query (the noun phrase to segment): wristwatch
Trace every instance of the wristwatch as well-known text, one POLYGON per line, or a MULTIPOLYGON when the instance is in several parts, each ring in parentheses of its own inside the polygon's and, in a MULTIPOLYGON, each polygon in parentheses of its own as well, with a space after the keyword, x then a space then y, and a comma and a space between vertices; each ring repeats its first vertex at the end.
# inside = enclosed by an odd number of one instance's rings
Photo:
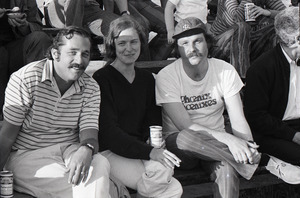
POLYGON ((81 146, 85 146, 90 149, 91 149, 93 154, 94 154, 95 150, 94 146, 92 144, 86 143, 81 145, 81 146))
POLYGON ((130 13, 127 9, 126 11, 121 12, 121 16, 123 16, 125 14, 130 15, 130 13))

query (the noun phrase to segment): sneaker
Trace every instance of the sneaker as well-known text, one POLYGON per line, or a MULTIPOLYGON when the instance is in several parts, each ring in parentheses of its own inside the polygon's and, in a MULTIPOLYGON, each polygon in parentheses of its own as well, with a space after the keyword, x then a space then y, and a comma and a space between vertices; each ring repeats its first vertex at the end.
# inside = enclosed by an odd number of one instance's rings
POLYGON ((287 183, 292 184, 300 184, 300 167, 290 164, 272 156, 270 156, 270 159, 266 167, 267 170, 274 175, 281 179, 287 183))

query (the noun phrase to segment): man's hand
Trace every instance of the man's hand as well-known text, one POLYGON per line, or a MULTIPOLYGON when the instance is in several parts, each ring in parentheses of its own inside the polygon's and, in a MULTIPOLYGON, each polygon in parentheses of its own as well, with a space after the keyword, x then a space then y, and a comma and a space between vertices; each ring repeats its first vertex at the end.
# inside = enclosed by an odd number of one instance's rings
POLYGON ((300 145, 300 132, 296 132, 296 133, 293 138, 292 141, 295 143, 300 145))
POLYGON ((264 9, 259 6, 253 5, 255 6, 251 6, 250 9, 250 18, 256 18, 261 15, 266 16, 270 16, 271 14, 272 13, 268 10, 264 9))
POLYGON ((257 164, 259 163, 261 158, 261 154, 259 153, 257 149, 260 146, 258 145, 254 142, 250 142, 248 141, 247 143, 250 150, 252 154, 252 161, 249 161, 250 164, 257 164))
POLYGON ((92 150, 86 147, 87 146, 82 146, 78 148, 78 149, 73 155, 68 165, 69 171, 69 175, 68 182, 73 184, 74 186, 79 184, 81 182, 85 182, 88 176, 90 166, 92 159, 92 150))
POLYGON ((155 161, 159 161, 161 163, 165 166, 170 168, 174 168, 174 166, 175 166, 179 167, 180 165, 181 160, 174 154, 170 152, 167 150, 160 148, 153 148, 150 153, 150 158, 155 161))
POLYGON ((253 155, 253 154, 250 149, 249 146, 254 149, 258 149, 258 145, 252 144, 240 138, 233 136, 231 136, 226 143, 229 149, 237 163, 243 163, 245 164, 254 162, 253 155))

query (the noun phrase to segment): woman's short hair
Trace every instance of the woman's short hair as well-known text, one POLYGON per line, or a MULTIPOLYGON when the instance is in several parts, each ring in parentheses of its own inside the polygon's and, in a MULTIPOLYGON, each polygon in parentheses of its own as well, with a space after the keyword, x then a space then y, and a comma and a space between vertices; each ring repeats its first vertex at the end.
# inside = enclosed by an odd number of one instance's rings
POLYGON ((63 38, 70 39, 76 34, 89 39, 89 40, 91 44, 91 38, 90 33, 86 30, 82 28, 74 26, 69 26, 59 31, 57 35, 54 37, 52 45, 49 47, 46 53, 46 57, 51 60, 53 60, 53 58, 51 52, 52 49, 56 49, 59 50, 59 47, 66 44, 63 38))
POLYGON ((289 7, 280 12, 275 16, 275 20, 274 24, 276 33, 279 38, 280 43, 284 45, 289 46, 293 45, 298 40, 299 36, 299 8, 297 7, 289 7))
POLYGON ((125 15, 118 18, 111 22, 108 35, 105 41, 106 49, 106 58, 108 62, 113 62, 116 58, 116 57, 115 39, 118 38, 121 32, 127 29, 132 28, 136 30, 140 40, 141 44, 141 50, 140 54, 142 54, 143 49, 146 47, 147 41, 143 28, 133 17, 125 15))

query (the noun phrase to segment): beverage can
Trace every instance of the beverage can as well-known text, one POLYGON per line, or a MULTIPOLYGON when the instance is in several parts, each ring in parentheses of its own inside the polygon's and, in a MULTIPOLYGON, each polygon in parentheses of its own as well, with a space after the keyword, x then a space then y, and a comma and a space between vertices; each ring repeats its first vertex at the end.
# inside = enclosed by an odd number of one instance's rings
POLYGON ((12 171, 1 171, 0 174, 0 197, 3 198, 9 198, 13 197, 13 175, 12 171))
POLYGON ((245 6, 245 21, 255 21, 255 18, 252 17, 251 19, 250 15, 250 7, 255 5, 253 4, 255 3, 246 3, 245 6))
POLYGON ((150 141, 151 145, 155 148, 160 148, 162 144, 163 140, 162 135, 162 127, 160 126, 150 126, 150 141))

